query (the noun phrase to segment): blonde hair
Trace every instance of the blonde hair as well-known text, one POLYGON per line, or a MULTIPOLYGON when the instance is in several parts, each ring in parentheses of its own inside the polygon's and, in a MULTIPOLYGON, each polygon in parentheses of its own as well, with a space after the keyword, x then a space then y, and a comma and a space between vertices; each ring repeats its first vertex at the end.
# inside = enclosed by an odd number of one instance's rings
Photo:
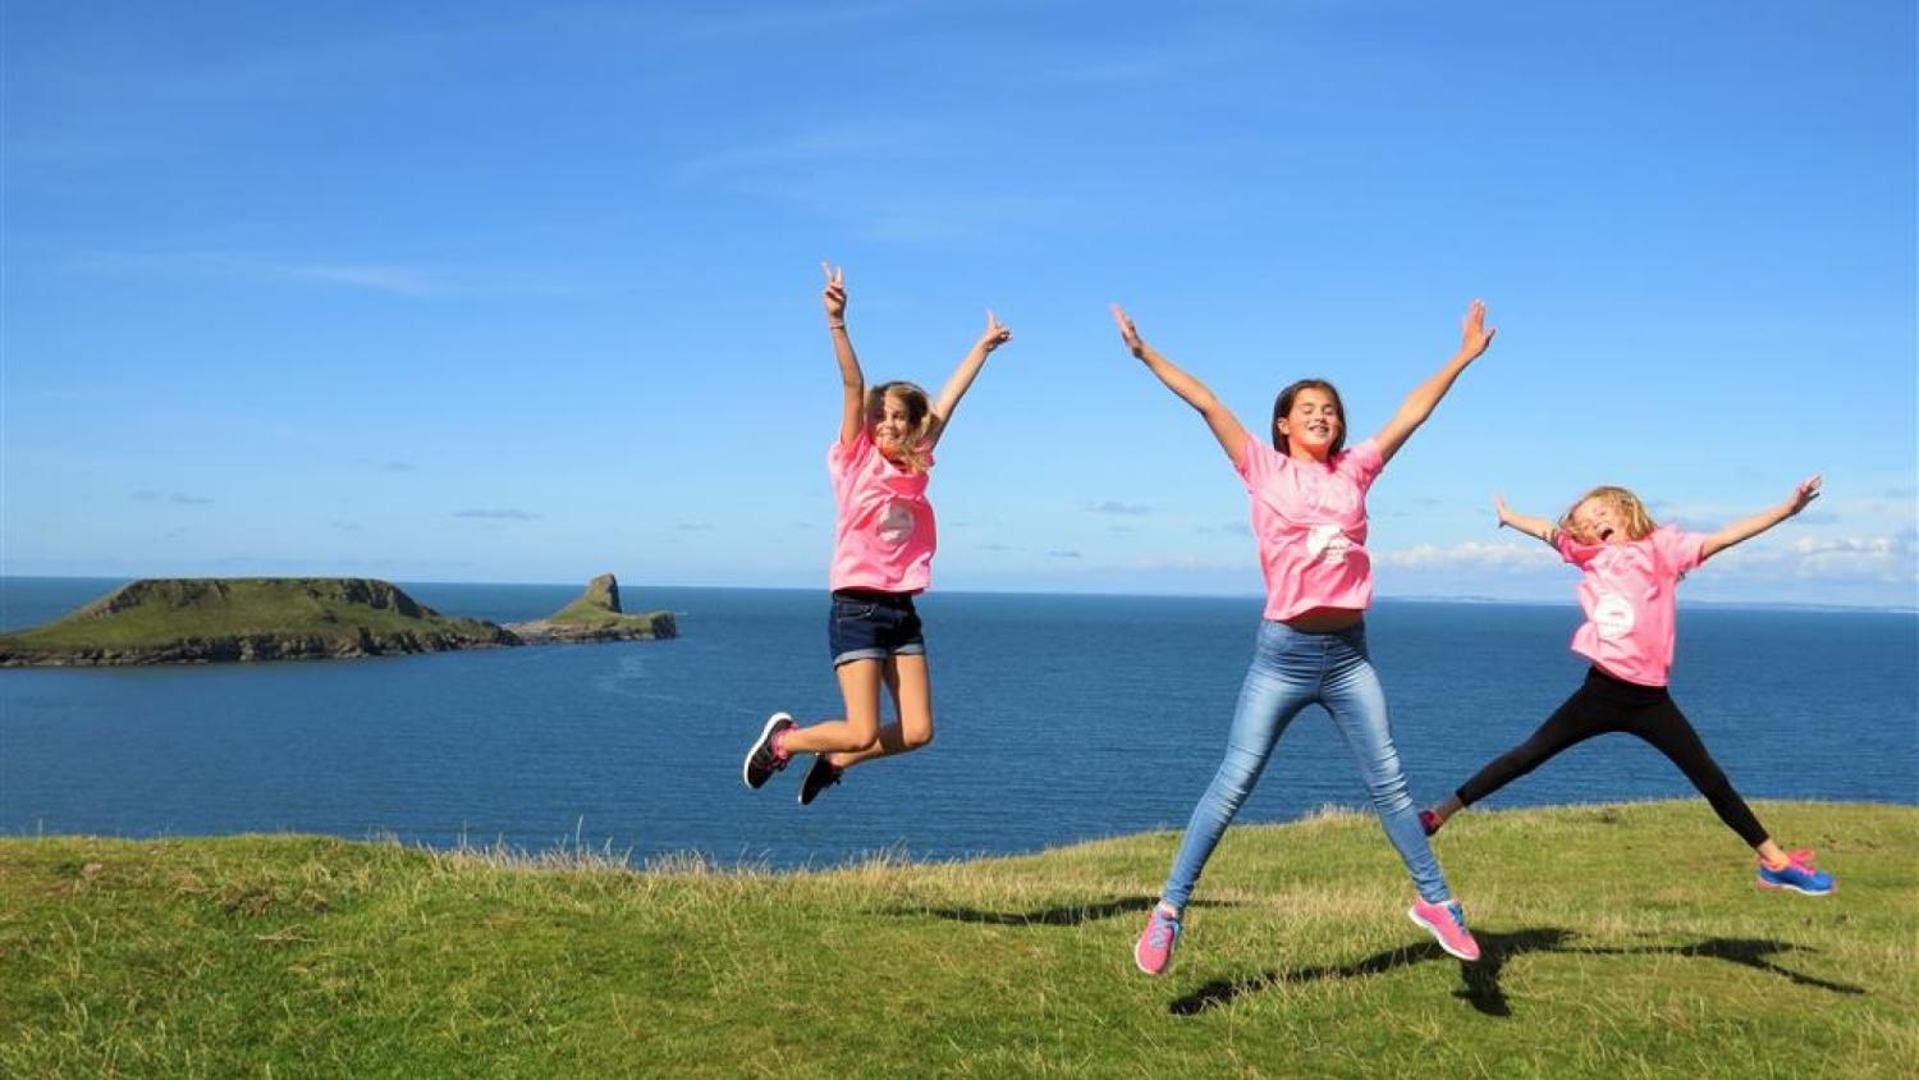
POLYGON ((1630 539, 1637 540, 1649 535, 1657 526, 1643 502, 1630 490, 1617 486, 1603 485, 1591 489, 1570 506, 1558 523, 1560 529, 1577 537, 1579 533, 1573 524, 1574 515, 1581 505, 1595 499, 1602 499, 1610 503, 1625 519, 1624 523, 1630 539))
POLYGON ((927 469, 927 452, 925 444, 931 412, 929 399, 924 389, 913 383, 905 381, 891 381, 868 388, 865 404, 865 421, 869 431, 883 417, 885 401, 890 396, 895 397, 905 408, 909 430, 902 441, 897 462, 910 473, 924 473, 927 469))

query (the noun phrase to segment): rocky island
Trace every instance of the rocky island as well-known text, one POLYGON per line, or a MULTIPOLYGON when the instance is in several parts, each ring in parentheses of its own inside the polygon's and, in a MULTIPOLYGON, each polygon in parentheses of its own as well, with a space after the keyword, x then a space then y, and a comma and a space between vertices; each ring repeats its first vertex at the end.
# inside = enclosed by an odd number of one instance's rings
POLYGON ((677 637, 676 619, 671 611, 662 610, 638 614, 625 613, 622 608, 617 580, 611 573, 595 577, 580 596, 556 613, 541 620, 509 624, 508 629, 526 644, 568 643, 662 639, 677 637))
POLYGON ((361 578, 242 578, 234 579, 146 579, 135 581, 53 622, 29 630, 0 634, 0 666, 73 666, 184 663, 389 655, 520 644, 513 634, 490 621, 442 616, 388 582, 361 578))

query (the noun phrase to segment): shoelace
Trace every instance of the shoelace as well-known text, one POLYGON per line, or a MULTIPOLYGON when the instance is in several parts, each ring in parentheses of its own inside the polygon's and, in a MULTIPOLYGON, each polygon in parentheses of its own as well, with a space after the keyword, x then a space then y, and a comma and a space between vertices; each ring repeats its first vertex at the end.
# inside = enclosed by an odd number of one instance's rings
POLYGON ((1795 866, 1810 871, 1815 870, 1813 862, 1815 852, 1811 849, 1798 849, 1788 853, 1789 866, 1795 866))
POLYGON ((1178 922, 1159 914, 1155 914, 1148 936, 1148 944, 1150 949, 1161 950, 1169 947, 1178 929, 1178 922))
POLYGON ((1467 926, 1462 907, 1456 903, 1447 905, 1446 909, 1452 920, 1461 931, 1469 932, 1467 926))

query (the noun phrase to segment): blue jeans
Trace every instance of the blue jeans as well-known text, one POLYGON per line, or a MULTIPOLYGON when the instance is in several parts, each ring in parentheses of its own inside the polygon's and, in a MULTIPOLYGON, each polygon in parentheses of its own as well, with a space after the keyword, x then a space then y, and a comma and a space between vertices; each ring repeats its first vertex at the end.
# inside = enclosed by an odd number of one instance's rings
POLYGON ((1304 706, 1317 702, 1328 710, 1354 754, 1379 817, 1424 900, 1437 903, 1451 899, 1448 886, 1419 823, 1391 735, 1388 709, 1383 689, 1367 653, 1363 624, 1332 633, 1306 633, 1276 621, 1265 621, 1259 631, 1255 655, 1244 682, 1231 729, 1225 759, 1193 813, 1161 898, 1182 911, 1221 836, 1258 780, 1282 732, 1304 706))

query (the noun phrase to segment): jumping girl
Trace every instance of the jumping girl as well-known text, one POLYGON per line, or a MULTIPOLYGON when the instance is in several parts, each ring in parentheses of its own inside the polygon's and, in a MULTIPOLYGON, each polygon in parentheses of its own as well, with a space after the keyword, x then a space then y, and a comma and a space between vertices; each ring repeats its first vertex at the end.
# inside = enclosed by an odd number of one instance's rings
POLYGON ((1502 499, 1495 498, 1499 522, 1555 547, 1566 561, 1584 572, 1577 592, 1587 619, 1574 634, 1572 650, 1594 661, 1583 684, 1528 739, 1482 768, 1443 804, 1420 813, 1422 826, 1430 836, 1461 810, 1484 799, 1574 745, 1601 734, 1624 731, 1646 741, 1676 764, 1727 825, 1757 852, 1757 886, 1824 897, 1836 887, 1830 875, 1813 867, 1811 850, 1784 852, 1769 836, 1711 756, 1668 692, 1667 684, 1674 653, 1676 586, 1682 578, 1712 555, 1760 533, 1799 513, 1819 494, 1820 476, 1804 480, 1783 503, 1706 535, 1657 526, 1635 494, 1620 487, 1597 487, 1581 498, 1557 524, 1511 512, 1502 499))
POLYGON ((1246 485, 1268 595, 1254 657, 1240 694, 1224 760, 1192 816, 1160 899, 1135 947, 1135 963, 1147 975, 1167 970, 1180 935, 1183 908, 1216 844, 1256 782, 1284 729, 1304 706, 1317 702, 1329 712, 1352 748, 1384 829, 1410 872, 1420 897, 1408 915, 1432 933, 1446 953, 1474 961, 1480 953, 1420 826, 1391 735, 1388 705, 1366 647, 1363 616, 1372 596, 1365 495, 1375 478, 1412 433, 1423 424, 1463 370, 1489 346, 1496 331, 1485 326, 1485 304, 1475 300, 1464 319, 1460 349, 1442 368, 1413 391, 1380 433, 1346 450, 1346 419, 1338 392, 1326 380, 1302 379, 1281 391, 1273 408, 1270 442, 1252 436, 1210 390, 1142 341, 1129 317, 1115 305, 1113 312, 1126 345, 1165 385, 1200 413, 1246 485))
POLYGON ((986 328, 931 405, 923 389, 909 382, 890 382, 868 389, 846 328, 847 295, 843 269, 821 265, 826 277, 823 301, 843 385, 842 425, 826 457, 838 509, 830 578, 829 646, 845 705, 845 717, 800 728, 786 712, 772 714, 746 756, 742 772, 748 788, 758 789, 800 752, 815 754, 799 793, 799 803, 807 805, 857 763, 921 748, 933 738, 933 715, 924 637, 912 597, 927 588, 937 539, 933 511, 926 494, 935 447, 989 354, 1012 338, 989 310, 986 328), (880 685, 892 696, 896 723, 880 726, 880 685))

